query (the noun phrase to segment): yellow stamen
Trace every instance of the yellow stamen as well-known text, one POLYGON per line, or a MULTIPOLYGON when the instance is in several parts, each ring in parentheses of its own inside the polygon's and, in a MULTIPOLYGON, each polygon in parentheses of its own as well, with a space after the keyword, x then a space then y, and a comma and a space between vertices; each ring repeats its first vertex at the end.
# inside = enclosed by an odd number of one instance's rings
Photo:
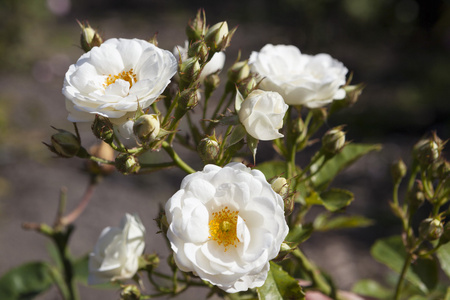
POLYGON ((129 82, 131 88, 133 84, 137 81, 137 77, 132 68, 128 72, 124 71, 116 75, 113 75, 109 74, 105 82, 104 86, 106 87, 110 85, 111 84, 115 83, 116 80, 121 79, 126 81, 129 82))
POLYGON ((223 209, 217 212, 212 213, 212 218, 209 223, 209 231, 210 235, 209 238, 215 241, 220 245, 224 245, 224 250, 226 253, 228 245, 232 245, 237 248, 237 243, 240 242, 237 236, 237 223, 238 215, 239 211, 232 211, 227 208, 229 207, 224 207, 223 209))

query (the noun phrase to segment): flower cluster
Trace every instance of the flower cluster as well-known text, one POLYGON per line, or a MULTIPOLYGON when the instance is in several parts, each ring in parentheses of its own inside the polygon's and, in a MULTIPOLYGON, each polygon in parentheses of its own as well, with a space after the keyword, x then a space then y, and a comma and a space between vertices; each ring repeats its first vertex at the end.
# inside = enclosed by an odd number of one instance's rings
MULTIPOLYGON (((346 78, 348 70, 341 62, 327 54, 306 55, 293 45, 267 45, 244 60, 239 56, 226 71, 224 55, 237 28, 229 30, 227 21, 207 26, 205 14, 201 9, 186 27, 187 38, 182 46, 175 46, 172 52, 159 48, 156 36, 150 41, 135 39, 112 39, 104 41, 96 31, 82 24, 82 48, 86 51, 66 73, 63 88, 69 121, 74 122, 75 134, 58 128, 48 148, 62 158, 78 157, 89 160, 93 184, 116 169, 124 175, 158 171, 176 166, 186 173, 179 189, 163 204, 157 222, 169 248, 167 260, 171 274, 155 271, 159 262, 158 254, 143 254, 145 230, 138 217, 126 214, 119 226, 104 228, 89 258, 89 284, 111 282, 120 284, 122 299, 145 299, 155 296, 177 295, 192 285, 212 287, 212 294, 239 293, 246 297, 304 299, 303 291, 317 290, 333 298, 337 295, 332 282, 307 259, 298 246, 314 232, 347 227, 366 226, 372 221, 358 216, 334 216, 334 212, 342 212, 355 198, 350 191, 332 187, 331 183, 337 174, 367 153, 381 149, 378 145, 357 144, 348 142, 344 125, 331 126, 328 117, 336 111, 354 105, 364 85, 351 85, 351 78, 346 78), (103 143, 89 151, 84 148, 76 122, 92 122, 91 131, 103 143), (177 146, 196 152, 203 166, 199 172, 182 159, 177 146), (124 285, 124 281, 132 279, 139 283, 146 277, 158 294, 141 296, 141 289, 136 285, 124 285), (255 158, 260 143, 273 147, 274 160, 255 158), (296 160, 299 153, 308 147, 312 150, 309 162, 300 166, 296 160), (305 217, 313 206, 320 206, 325 212, 312 222, 305 217), (152 152, 165 151, 168 160, 151 159, 152 152), (301 278, 312 282, 307 286, 300 286, 301 278)), ((403 226, 403 239, 394 242, 406 249, 405 270, 413 259, 427 259, 449 240, 449 228, 441 209, 448 203, 449 163, 441 156, 445 143, 434 134, 432 138, 421 140, 414 148, 414 158, 405 204, 400 205, 397 194, 398 186, 408 170, 402 161, 393 166, 395 191, 391 207, 403 226), (434 209, 415 231, 410 223, 415 212, 427 200, 434 209)), ((86 205, 84 200, 75 211, 54 223, 58 226, 69 226, 86 205)), ((405 271, 399 280, 396 294, 400 292, 405 271)))

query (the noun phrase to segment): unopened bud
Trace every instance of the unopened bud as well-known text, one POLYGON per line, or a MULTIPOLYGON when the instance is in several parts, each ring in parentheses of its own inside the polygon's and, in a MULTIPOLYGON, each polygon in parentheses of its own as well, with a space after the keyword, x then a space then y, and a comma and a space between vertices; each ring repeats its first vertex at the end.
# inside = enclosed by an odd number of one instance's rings
POLYGON ((141 293, 139 289, 136 285, 127 285, 123 287, 120 296, 120 300, 137 300, 141 299, 141 293))
POLYGON ((250 76, 250 68, 247 60, 243 61, 240 61, 236 62, 232 65, 228 71, 227 76, 228 74, 228 80, 233 83, 238 83, 250 76))
MULTIPOLYGON (((94 156, 103 159, 111 161, 115 160, 114 159, 114 151, 108 143, 102 142, 91 147, 89 152, 94 156)), ((115 170, 114 166, 110 164, 105 164, 99 163, 88 159, 87 164, 87 168, 90 173, 95 174, 107 175, 111 173, 115 170)))
POLYGON ((149 39, 148 42, 156 46, 157 48, 158 46, 157 33, 155 33, 152 38, 149 39))
POLYGON ((127 153, 121 153, 116 157, 115 162, 116 169, 125 175, 136 173, 140 170, 140 166, 138 161, 136 157, 127 153))
POLYGON ((189 48, 188 51, 188 57, 197 57, 200 64, 205 63, 208 58, 209 51, 207 46, 205 42, 202 40, 194 42, 189 48))
POLYGON ((78 21, 78 23, 82 30, 80 40, 81 48, 86 52, 90 51, 93 47, 98 46, 100 46, 103 42, 102 38, 101 37, 96 30, 93 29, 88 23, 84 24, 78 21))
POLYGON ((206 76, 203 82, 205 90, 205 97, 208 98, 209 98, 213 91, 219 86, 220 82, 220 78, 218 74, 214 73, 206 76))
POLYGON ((51 136, 51 146, 47 145, 51 151, 62 157, 66 158, 70 158, 76 155, 81 150, 81 145, 80 141, 77 136, 76 136, 70 132, 60 129, 56 129, 59 131, 51 136))
POLYGON ((160 131, 160 124, 159 120, 158 115, 154 114, 144 114, 137 119, 134 123, 133 127, 133 131, 135 135, 141 143, 149 143, 155 140, 158 135, 160 131))
POLYGON ((194 42, 201 39, 205 34, 206 28, 206 21, 205 14, 204 10, 201 9, 197 11, 196 17, 192 20, 189 21, 187 26, 186 29, 186 33, 188 38, 190 42, 194 42))
POLYGON ((285 177, 278 177, 276 178, 275 178, 270 182, 272 189, 284 199, 289 193, 289 185, 285 177))
POLYGON ((219 144, 215 138, 213 137, 206 137, 208 138, 203 138, 199 143, 197 150, 199 154, 199 155, 205 164, 215 163, 218 157, 220 148, 219 144))
POLYGON ((114 137, 114 133, 113 126, 111 122, 108 118, 98 115, 96 115, 93 123, 91 127, 93 134, 98 138, 104 141, 109 144, 113 141, 114 137))
POLYGON ((181 92, 179 100, 179 107, 184 110, 189 110, 195 107, 198 103, 199 98, 198 91, 196 88, 191 88, 193 89, 188 89, 181 92))
POLYGON ((342 88, 345 90, 346 94, 345 98, 340 101, 344 101, 346 107, 350 107, 354 105, 358 100, 362 92, 365 87, 365 84, 362 83, 355 85, 349 85, 342 88))
POLYGON ((238 83, 238 88, 240 92, 244 99, 254 90, 256 89, 258 84, 257 83, 256 79, 252 76, 248 76, 248 77, 242 80, 238 83))
POLYGON ((192 57, 185 60, 181 63, 180 68, 179 75, 181 80, 187 83, 190 83, 195 81, 199 78, 200 72, 201 67, 200 69, 199 59, 196 57, 192 57))
POLYGON ((329 154, 334 155, 338 153, 344 148, 345 144, 345 132, 341 130, 344 127, 340 126, 331 129, 326 132, 322 138, 322 148, 326 154, 329 154))
POLYGON ((399 183, 404 176, 406 175, 407 169, 407 168, 403 160, 399 159, 399 160, 393 163, 391 167, 391 173, 394 183, 399 183))
POLYGON ((406 196, 406 200, 409 206, 411 213, 414 213, 424 202, 426 198, 424 193, 423 190, 423 185, 419 180, 412 188, 412 189, 407 192, 406 196))
POLYGON ((432 218, 427 218, 422 221, 419 226, 419 236, 426 240, 432 241, 440 238, 444 231, 444 228, 442 223, 440 220, 432 218))
POLYGON ((432 139, 424 139, 417 142, 413 148, 413 156, 419 163, 423 167, 427 167, 434 163, 440 157, 440 153, 441 149, 436 141, 432 139))
POLYGON ((226 21, 215 24, 209 28, 205 36, 205 41, 208 46, 213 53, 218 52, 225 50, 229 46, 231 38, 234 33, 236 29, 233 29, 230 33, 228 29, 228 25, 226 21))

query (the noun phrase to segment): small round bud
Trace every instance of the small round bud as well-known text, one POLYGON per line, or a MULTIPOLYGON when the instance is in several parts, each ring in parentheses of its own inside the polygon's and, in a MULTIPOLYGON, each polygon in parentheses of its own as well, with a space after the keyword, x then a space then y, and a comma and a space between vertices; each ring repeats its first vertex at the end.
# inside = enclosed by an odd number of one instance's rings
POLYGON ((436 161, 437 161, 440 156, 440 149, 438 144, 434 140, 430 139, 424 139, 417 142, 413 148, 413 154, 414 158, 418 161, 421 166, 426 167, 430 166, 432 164, 436 161))
POLYGON ((205 14, 204 10, 200 9, 199 11, 198 9, 196 16, 193 20, 189 20, 188 24, 186 28, 186 33, 188 38, 190 42, 194 42, 201 39, 204 35, 206 30, 206 21, 205 14))
POLYGON ((90 51, 93 47, 98 46, 100 46, 103 42, 102 38, 101 37, 96 30, 93 29, 88 23, 84 24, 80 22, 78 22, 79 26, 80 26, 82 31, 81 33, 80 40, 81 48, 86 52, 90 51))
POLYGON ((179 68, 180 68, 179 75, 181 80, 187 83, 190 83, 195 81, 199 78, 200 72, 201 67, 200 69, 199 59, 196 57, 192 57, 187 59, 182 62, 179 68))
POLYGON ((223 51, 229 44, 229 36, 228 25, 226 21, 222 22, 220 22, 216 24, 209 28, 205 36, 205 41, 208 46, 213 53, 223 51))
POLYGON ((140 166, 138 161, 136 157, 127 153, 121 153, 116 157, 115 162, 116 169, 125 175, 136 173, 140 170, 140 166))
POLYGON ((220 78, 218 74, 214 73, 206 76, 203 82, 205 90, 205 97, 208 98, 209 98, 213 91, 219 86, 220 82, 220 78))
POLYGON ((391 167, 391 173, 393 180, 395 183, 399 183, 401 180, 406 174, 407 170, 407 168, 403 160, 399 159, 399 160, 393 163, 391 167))
POLYGON ((419 236, 426 240, 432 241, 440 238, 444 231, 444 228, 442 223, 440 220, 431 218, 427 218, 422 221, 419 226, 419 236))
POLYGON ((205 42, 201 40, 195 42, 189 47, 188 52, 188 57, 197 57, 199 62, 199 63, 203 63, 207 60, 209 52, 208 48, 205 42))
POLYGON ((208 138, 203 138, 200 142, 197 148, 199 155, 205 164, 215 163, 218 157, 220 148, 219 144, 215 138, 207 137, 208 138))
POLYGON ((255 90, 258 84, 257 83, 256 79, 252 76, 248 76, 248 77, 242 80, 238 83, 238 88, 240 92, 244 99, 254 90, 255 90))
POLYGON ((284 177, 278 177, 270 181, 272 189, 284 199, 284 198, 288 196, 289 192, 289 185, 287 181, 284 177))
POLYGON ((423 204, 426 198, 424 193, 423 191, 423 187, 422 183, 419 181, 415 184, 411 190, 407 192, 406 196, 406 200, 409 206, 411 211, 414 212, 423 204))
POLYGON ((250 76, 250 68, 247 60, 244 61, 239 61, 234 63, 230 68, 227 74, 229 82, 230 81, 233 83, 238 83, 250 76))
POLYGON ((113 126, 111 122, 108 118, 98 115, 96 115, 91 127, 93 134, 98 138, 104 141, 109 144, 113 141, 114 137, 114 133, 113 126))
POLYGON ((69 132, 64 130, 58 129, 58 133, 53 134, 51 138, 51 143, 50 150, 62 157, 69 158, 76 156, 80 149, 81 145, 80 140, 73 134, 69 132))
POLYGON ((345 144, 345 133, 346 132, 342 131, 342 126, 338 126, 336 127, 331 129, 326 132, 322 138, 322 148, 326 154, 329 154, 334 155, 338 153, 344 148, 345 144))
POLYGON ((141 116, 134 122, 133 129, 134 134, 138 138, 140 142, 145 143, 149 143, 155 140, 158 135, 160 131, 160 122, 157 114, 146 114, 141 116))
POLYGON ((120 299, 123 300, 139 300, 141 297, 141 293, 138 287, 134 285, 127 285, 123 287, 120 295, 120 299))
POLYGON ((365 87, 365 84, 361 83, 362 84, 352 85, 348 85, 342 88, 345 90, 346 94, 345 98, 343 100, 346 107, 350 107, 354 105, 358 100, 362 92, 365 87))

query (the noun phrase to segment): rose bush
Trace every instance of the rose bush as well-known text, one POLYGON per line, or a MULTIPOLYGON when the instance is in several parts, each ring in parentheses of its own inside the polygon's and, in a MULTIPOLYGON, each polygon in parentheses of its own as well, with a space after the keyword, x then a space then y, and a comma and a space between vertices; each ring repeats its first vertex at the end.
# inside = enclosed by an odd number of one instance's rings
POLYGON ((239 119, 245 128, 248 134, 249 134, 256 139, 261 140, 271 140, 283 137, 284 136, 277 131, 283 126, 283 118, 289 106, 284 101, 280 94, 276 92, 268 92, 261 90, 255 90, 248 95, 248 96, 242 103, 238 113, 239 119))
POLYGON ((135 215, 126 214, 122 219, 119 227, 108 227, 103 230, 95 246, 94 250, 89 257, 89 269, 88 284, 98 284, 105 283, 112 280, 120 280, 132 278, 138 269, 138 258, 143 252, 145 245, 144 237, 145 229, 139 218, 135 215))
POLYGON ((170 51, 163 50, 146 41, 137 39, 109 39, 99 46, 84 54, 78 59, 77 63, 70 66, 66 74, 62 91, 66 99, 66 107, 69 113, 68 120, 74 122, 81 122, 92 121, 96 114, 110 118, 112 123, 122 128, 121 133, 124 137, 129 137, 132 132, 132 122, 127 122, 129 117, 133 117, 138 107, 145 108, 152 104, 164 90, 177 70, 177 60, 170 51))
POLYGON ((335 99, 343 99, 345 96, 345 92, 341 87, 346 81, 347 68, 341 63, 327 54, 308 55, 302 54, 297 47, 290 45, 274 45, 268 44, 261 49, 260 52, 252 52, 249 59, 249 63, 253 72, 257 73, 261 77, 262 81, 259 87, 264 90, 271 91, 275 91, 281 94, 288 105, 303 105, 309 108, 315 108, 322 107, 330 103, 335 99))
POLYGON ((277 194, 273 190, 263 174, 257 170, 252 170, 241 163, 231 163, 222 168, 215 165, 206 165, 203 170, 186 176, 182 181, 180 190, 171 197, 166 204, 165 210, 169 226, 167 234, 174 252, 175 262, 182 271, 193 273, 230 293, 241 291, 260 286, 264 284, 269 268, 269 261, 277 256, 281 244, 289 231, 285 220, 283 199, 277 194))

